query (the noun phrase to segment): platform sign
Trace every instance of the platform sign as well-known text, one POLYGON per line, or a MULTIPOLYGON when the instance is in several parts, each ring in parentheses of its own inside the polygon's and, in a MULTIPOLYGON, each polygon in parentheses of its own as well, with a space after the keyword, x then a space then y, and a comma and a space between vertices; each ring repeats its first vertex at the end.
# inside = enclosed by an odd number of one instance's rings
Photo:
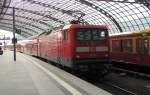
POLYGON ((13 44, 16 44, 17 42, 17 38, 13 38, 12 41, 13 44))
POLYGON ((16 29, 18 28, 15 29, 17 34, 21 34, 21 29, 16 29))

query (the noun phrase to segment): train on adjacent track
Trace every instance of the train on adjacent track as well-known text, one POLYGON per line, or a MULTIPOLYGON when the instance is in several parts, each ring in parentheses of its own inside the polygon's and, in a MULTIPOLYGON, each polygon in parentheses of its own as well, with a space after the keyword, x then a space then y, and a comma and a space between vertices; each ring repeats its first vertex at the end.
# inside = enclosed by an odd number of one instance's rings
POLYGON ((74 71, 81 72, 89 72, 93 74, 96 74, 97 77, 108 73, 110 69, 109 52, 109 40, 108 29, 106 25, 100 25, 80 24, 71 24, 65 26, 60 29, 57 29, 52 31, 39 34, 40 35, 33 36, 27 39, 29 41, 24 41, 19 50, 24 53, 31 55, 40 57, 53 62, 65 68, 68 68, 74 71))
POLYGON ((150 29, 142 29, 144 30, 140 30, 133 32, 126 33, 122 34, 112 35, 110 37, 110 57, 113 62, 118 62, 132 64, 139 66, 150 67, 150 29))

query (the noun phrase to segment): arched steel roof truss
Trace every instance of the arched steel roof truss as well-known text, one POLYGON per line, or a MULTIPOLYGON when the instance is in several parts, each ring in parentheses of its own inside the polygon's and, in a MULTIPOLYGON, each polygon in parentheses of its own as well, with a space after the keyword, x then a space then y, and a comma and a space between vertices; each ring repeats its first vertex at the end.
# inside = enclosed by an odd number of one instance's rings
POLYGON ((116 25, 120 31, 121 32, 123 32, 119 24, 118 23, 109 13, 95 5, 91 3, 84 0, 76 0, 74 1, 78 1, 82 3, 82 4, 86 4, 86 5, 91 7, 95 9, 99 12, 103 14, 107 17, 111 19, 116 25))
POLYGON ((131 31, 138 29, 140 29, 150 27, 150 1, 148 0, 11 0, 1 0, 0 3, 0 26, 6 26, 5 28, 9 28, 10 29, 12 27, 7 27, 7 24, 9 26, 13 26, 11 22, 12 22, 12 12, 10 8, 15 7, 16 12, 15 17, 17 18, 16 21, 16 27, 27 33, 22 35, 26 36, 26 37, 41 33, 42 32, 48 31, 51 29, 55 29, 55 27, 63 26, 63 25, 67 24, 70 20, 77 19, 82 16, 83 16, 82 20, 90 24, 104 24, 108 25, 110 34, 113 33, 117 33, 131 31), (52 11, 57 11, 55 12, 52 11))
MULTIPOLYGON (((27 37, 33 36, 31 34, 26 31, 25 31, 21 29, 22 33, 20 34, 18 34, 26 38, 27 37)), ((4 25, 0 25, 1 28, 5 30, 4 28, 9 29, 9 31, 13 31, 12 28, 12 27, 7 26, 3 24, 4 25)))

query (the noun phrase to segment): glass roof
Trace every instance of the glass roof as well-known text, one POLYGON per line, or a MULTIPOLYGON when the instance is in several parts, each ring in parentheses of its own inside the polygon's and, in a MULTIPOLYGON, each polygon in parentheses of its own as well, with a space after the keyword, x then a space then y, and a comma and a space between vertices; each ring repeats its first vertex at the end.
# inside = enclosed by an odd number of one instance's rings
POLYGON ((27 37, 38 34, 42 32, 48 31, 55 28, 56 27, 62 26, 68 24, 71 20, 76 19, 77 19, 82 16, 83 21, 88 23, 91 24, 105 24, 107 25, 109 29, 109 33, 112 34, 124 32, 131 32, 135 30, 142 29, 149 27, 150 27, 150 1, 148 0, 95 0, 1 0, 0 6, 6 6, 0 8, 0 28, 3 29, 12 31, 13 29, 13 24, 12 7, 15 7, 15 21, 16 29, 20 29, 22 31, 21 34, 22 36, 27 37))

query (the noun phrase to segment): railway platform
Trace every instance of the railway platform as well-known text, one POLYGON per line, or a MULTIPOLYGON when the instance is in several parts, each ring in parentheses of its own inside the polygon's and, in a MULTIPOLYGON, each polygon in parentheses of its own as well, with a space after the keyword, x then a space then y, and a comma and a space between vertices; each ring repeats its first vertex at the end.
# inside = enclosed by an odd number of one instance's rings
POLYGON ((17 59, 15 63, 13 60, 13 52, 11 51, 4 51, 4 55, 0 55, 0 95, 111 95, 110 93, 93 85, 66 72, 54 66, 42 61, 38 59, 21 53, 17 53, 17 59))

